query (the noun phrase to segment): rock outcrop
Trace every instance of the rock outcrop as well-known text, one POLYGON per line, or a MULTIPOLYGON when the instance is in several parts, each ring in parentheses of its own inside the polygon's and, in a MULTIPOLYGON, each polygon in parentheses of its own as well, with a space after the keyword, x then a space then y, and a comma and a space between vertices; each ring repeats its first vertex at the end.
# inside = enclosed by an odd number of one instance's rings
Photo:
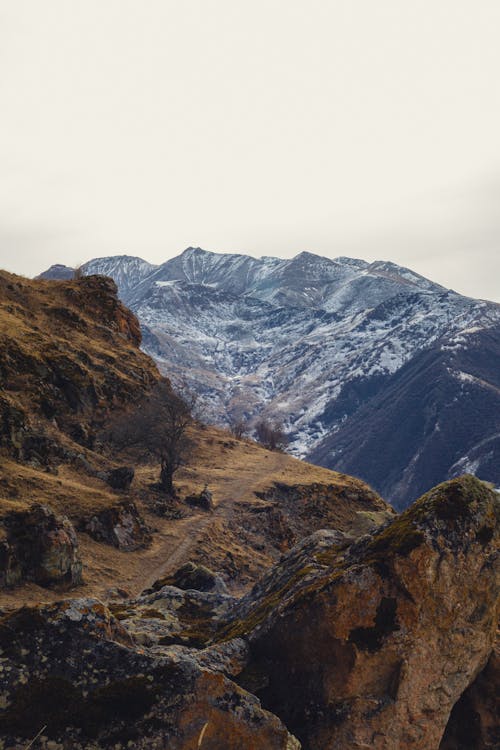
POLYGON ((0 447, 17 460, 34 460, 43 466, 55 459, 61 461, 70 441, 92 449, 97 428, 113 409, 130 404, 149 391, 160 377, 155 364, 140 351, 141 333, 137 318, 118 300, 116 285, 110 278, 91 276, 71 281, 33 281, 0 271, 0 375, 2 390, 0 401, 0 447))
POLYGON ((0 584, 6 586, 14 586, 24 581, 32 581, 43 586, 61 585, 69 587, 78 585, 82 580, 82 564, 79 553, 77 537, 73 525, 66 517, 57 515, 47 506, 34 504, 28 511, 12 512, 4 518, 5 538, 0 544, 0 584))
POLYGON ((227 593, 227 589, 221 577, 216 573, 205 566, 196 564, 191 561, 183 565, 172 574, 154 582, 149 592, 158 591, 166 585, 175 587, 184 590, 195 590, 204 592, 211 591, 222 593, 227 593))
POLYGON ((0 736, 6 748, 21 748, 45 725, 39 741, 42 750, 112 748, 203 750, 367 750, 491 750, 498 746, 494 685, 498 678, 498 663, 493 651, 499 611, 500 496, 474 477, 465 476, 434 488, 400 516, 359 539, 341 531, 321 530, 300 541, 240 601, 218 590, 178 589, 196 570, 181 572, 133 599, 115 601, 109 610, 97 600, 76 600, 14 611, 0 618, 0 689, 4 709, 0 717, 0 736))
POLYGON ((387 521, 394 516, 392 508, 369 487, 361 481, 349 477, 350 482, 344 486, 340 483, 334 484, 325 484, 317 482, 310 484, 288 484, 284 482, 274 482, 273 486, 262 492, 256 492, 257 496, 269 503, 269 511, 266 519, 271 535, 283 540, 283 548, 287 550, 296 541, 321 528, 333 528, 354 531, 356 535, 373 531, 383 520, 387 521))
POLYGON ((105 474, 105 480, 113 489, 125 491, 129 489, 134 478, 135 472, 134 468, 129 466, 123 466, 112 469, 105 474))
POLYGON ((206 487, 198 494, 189 495, 185 498, 185 502, 190 505, 201 508, 208 511, 212 511, 214 509, 213 498, 212 494, 206 487))
POLYGON ((63 601, 55 605, 21 609, 0 619, 1 676, 0 681, 4 709, 0 717, 0 738, 4 748, 24 747, 42 729, 37 745, 40 749, 87 750, 98 748, 117 748, 188 750, 201 747, 205 750, 238 750, 242 748, 274 750, 298 750, 301 746, 288 732, 279 719, 263 709, 257 699, 218 673, 202 668, 192 659, 181 654, 174 656, 154 654, 134 644, 132 638, 103 604, 95 599, 63 601))
POLYGON ((95 540, 107 543, 126 551, 133 551, 148 546, 152 539, 150 531, 137 509, 135 503, 128 501, 124 501, 116 505, 104 509, 82 522, 81 529, 89 534, 95 540))
POLYGON ((498 619, 500 512, 500 496, 475 478, 466 476, 436 487, 385 528, 354 543, 332 532, 319 532, 294 548, 236 607, 228 623, 219 631, 221 641, 244 637, 251 646, 246 667, 236 677, 240 683, 257 694, 265 707, 277 714, 309 750, 401 749, 437 750, 453 706, 484 667, 492 651, 498 619))

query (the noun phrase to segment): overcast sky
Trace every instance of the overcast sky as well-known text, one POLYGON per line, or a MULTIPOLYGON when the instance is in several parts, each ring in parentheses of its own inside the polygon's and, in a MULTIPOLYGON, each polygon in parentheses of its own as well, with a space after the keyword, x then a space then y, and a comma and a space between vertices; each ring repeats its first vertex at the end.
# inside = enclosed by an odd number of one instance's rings
POLYGON ((56 261, 74 266, 96 256, 127 253, 160 263, 191 245, 217 251, 290 257, 304 249, 331 257, 342 255, 395 261, 469 295, 500 300, 500 0, 0 0, 0 266, 32 276, 56 261))

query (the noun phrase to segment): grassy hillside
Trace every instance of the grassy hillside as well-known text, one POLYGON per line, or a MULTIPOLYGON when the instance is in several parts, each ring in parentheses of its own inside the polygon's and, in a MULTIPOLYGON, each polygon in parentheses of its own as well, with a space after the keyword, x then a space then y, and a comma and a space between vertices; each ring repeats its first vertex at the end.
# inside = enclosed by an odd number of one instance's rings
MULTIPOLYGON (((106 598, 118 587, 136 593, 190 558, 220 571, 233 591, 245 588, 300 537, 325 526, 358 533, 369 529, 392 513, 385 503, 361 481, 307 464, 280 453, 270 452, 248 440, 237 441, 221 430, 201 425, 191 427, 192 448, 188 463, 175 476, 179 496, 166 515, 158 515, 157 464, 139 461, 137 450, 118 454, 101 440, 101 428, 114 413, 138 401, 160 378, 154 362, 139 350, 140 333, 136 318, 117 300, 114 282, 103 277, 89 277, 76 281, 33 281, 0 272, 0 413, 0 521, 10 512, 24 510, 36 501, 68 516, 77 529, 84 570, 84 584, 73 590, 75 595, 90 594, 106 598), (154 534, 151 545, 130 553, 95 540, 80 530, 83 520, 122 501, 133 501, 154 534), (136 474, 130 490, 114 491, 102 477, 108 469, 125 464, 135 466, 136 474), (206 484, 213 493, 214 511, 210 513, 186 504, 185 497, 201 491, 206 484)), ((59 598, 60 593, 28 582, 19 587, 0 591, 0 606, 59 598)))

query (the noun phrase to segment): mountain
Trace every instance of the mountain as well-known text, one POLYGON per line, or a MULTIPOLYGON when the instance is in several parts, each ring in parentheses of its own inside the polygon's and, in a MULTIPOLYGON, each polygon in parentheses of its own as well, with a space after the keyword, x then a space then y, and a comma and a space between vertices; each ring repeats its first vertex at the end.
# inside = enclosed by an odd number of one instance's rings
POLYGON ((344 257, 330 259, 304 252, 291 259, 213 253, 190 247, 180 255, 157 266, 126 256, 95 259, 81 267, 85 274, 104 273, 114 277, 122 299, 137 315, 143 328, 143 347, 174 382, 186 383, 202 396, 207 418, 222 425, 240 417, 251 423, 257 416, 284 421, 293 455, 362 477, 400 508, 405 506, 426 488, 468 469, 493 482, 500 482, 500 416, 499 363, 500 305, 464 297, 394 263, 379 261, 372 263, 344 257), (381 430, 384 436, 384 450, 380 450, 381 430))
MULTIPOLYGON (((363 482, 302 462, 286 454, 268 451, 254 442, 234 440, 227 432, 200 425, 189 426, 189 454, 174 476, 177 494, 174 499, 158 486, 160 458, 145 433, 131 445, 116 439, 116 431, 142 416, 152 390, 168 399, 170 392, 152 359, 140 350, 141 334, 137 317, 118 300, 115 282, 99 274, 68 280, 30 280, 0 271, 0 610, 30 595, 46 600, 47 590, 36 585, 80 585, 83 576, 86 594, 105 598, 111 586, 139 591, 169 566, 192 560, 215 566, 231 589, 250 584, 293 543, 323 526, 361 534, 394 516, 394 511, 363 482), (208 483, 215 508, 209 515, 185 499, 196 497, 208 483), (152 544, 155 550, 144 555, 143 548, 152 544)), ((155 431, 155 421, 146 423, 155 431)))
MULTIPOLYGON (((491 750, 498 747, 497 694, 499 667, 496 638, 499 601, 500 493, 473 476, 462 476, 433 488, 400 515, 360 480, 315 466, 195 421, 190 426, 191 450, 176 474, 176 495, 167 497, 156 481, 161 457, 152 455, 150 444, 121 446, 112 428, 117 415, 132 425, 159 384, 167 404, 173 394, 150 357, 140 350, 141 335, 137 317, 118 300, 116 283, 103 275, 80 275, 70 280, 31 280, 0 272, 0 746, 103 750, 111 748, 202 750, 317 750, 321 748, 392 750, 491 750)), ((491 378, 490 357, 496 340, 480 340, 481 352, 457 349, 462 374, 472 358, 483 382, 491 378)), ((422 372, 441 365, 431 346, 419 366, 422 372)), ((400 394, 412 385, 402 365, 400 394)))

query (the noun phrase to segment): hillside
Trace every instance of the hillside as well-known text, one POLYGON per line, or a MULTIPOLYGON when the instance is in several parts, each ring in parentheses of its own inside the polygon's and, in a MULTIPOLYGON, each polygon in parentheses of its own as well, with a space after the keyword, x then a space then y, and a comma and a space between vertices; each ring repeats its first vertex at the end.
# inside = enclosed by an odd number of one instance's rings
MULTIPOLYGON (((7 523, 12 515, 24 513, 36 502, 68 517, 76 530, 86 593, 105 597, 117 586, 135 593, 191 558, 219 570, 234 591, 249 585, 296 540, 325 524, 360 531, 373 527, 392 512, 363 482, 303 463, 287 455, 269 452, 250 441, 235 441, 226 432, 198 424, 191 427, 192 446, 189 463, 175 476, 180 498, 165 513, 156 509, 164 501, 154 484, 158 476, 158 465, 141 462, 138 451, 119 452, 104 441, 102 428, 113 414, 134 406, 161 378, 153 361, 139 349, 140 333, 136 318, 117 300, 115 284, 108 278, 92 276, 75 281, 32 281, 0 272, 0 358, 2 419, 0 457, 0 519, 7 523), (127 540, 128 549, 97 541, 81 528, 93 518, 124 503, 133 503, 139 516, 129 509, 121 522, 126 530, 131 523, 137 539, 127 540), (186 504, 183 498, 200 492, 207 483, 213 493, 215 509, 211 514, 186 504), (110 484, 109 473, 132 465, 136 473, 131 485, 118 490, 110 484), (142 531, 143 521, 152 533, 142 531)), ((28 580, 18 587, 2 590, 0 604, 53 599, 61 594, 28 580)))
MULTIPOLYGON (((180 255, 156 267, 138 258, 123 256, 93 259, 81 267, 84 273, 103 273, 115 279, 121 297, 138 316, 143 332, 143 347, 174 382, 187 381, 202 397, 208 419, 222 426, 241 417, 251 425, 260 416, 283 421, 290 439, 290 450, 295 456, 361 477, 398 507, 404 507, 428 487, 467 470, 500 484, 498 442, 500 431, 499 368, 500 305, 467 298, 393 263, 365 261, 343 257, 332 260, 304 252, 289 260, 211 253, 192 247, 180 255), (380 436, 385 447, 378 462, 380 436)), ((48 276, 63 272, 57 266, 48 276)))

